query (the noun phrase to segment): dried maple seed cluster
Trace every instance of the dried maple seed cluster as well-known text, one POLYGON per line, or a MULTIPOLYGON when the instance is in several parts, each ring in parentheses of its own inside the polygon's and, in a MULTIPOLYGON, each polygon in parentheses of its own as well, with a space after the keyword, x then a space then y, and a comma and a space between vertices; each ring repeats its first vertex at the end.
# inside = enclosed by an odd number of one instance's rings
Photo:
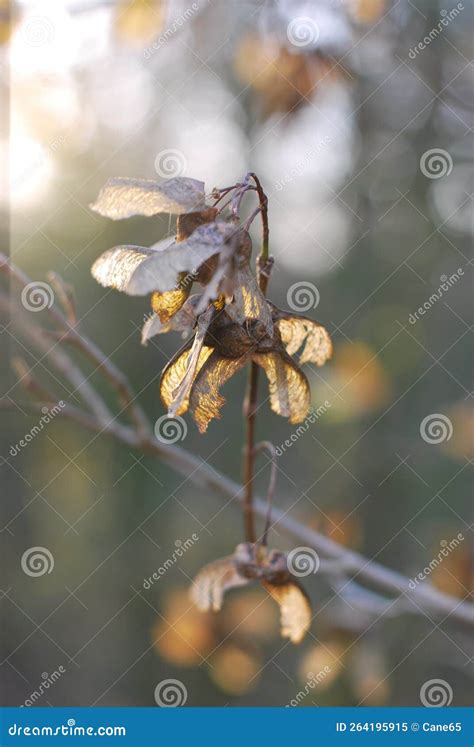
POLYGON ((237 546, 234 554, 217 560, 203 567, 194 580, 191 589, 191 596, 197 607, 202 611, 218 611, 222 607, 224 595, 228 590, 249 584, 253 581, 260 582, 280 607, 281 636, 289 638, 293 643, 299 643, 309 628, 311 620, 311 607, 308 597, 296 578, 288 569, 287 556, 282 552, 275 550, 269 550, 261 545, 244 543, 237 546))
POLYGON ((202 433, 206 430, 211 419, 218 417, 225 401, 218 390, 231 376, 249 363, 254 363, 263 369, 267 377, 272 410, 295 424, 305 419, 310 407, 310 390, 307 378, 291 357, 303 346, 299 364, 312 363, 321 366, 331 357, 332 347, 328 333, 323 326, 303 316, 285 313, 266 300, 250 268, 252 245, 248 231, 232 217, 231 221, 222 219, 216 207, 207 205, 204 184, 194 179, 179 177, 160 182, 123 178, 111 178, 101 191, 97 200, 91 207, 102 215, 115 219, 139 215, 151 216, 162 212, 177 215, 177 234, 175 239, 165 239, 150 247, 119 246, 106 251, 93 265, 92 274, 103 286, 116 288, 131 295, 150 295, 154 314, 145 324, 141 335, 144 343, 157 334, 176 330, 189 339, 164 368, 160 388, 161 398, 171 415, 181 415, 189 410, 202 433), (189 295, 195 282, 203 287, 199 295, 189 295))
MULTIPOLYGON (((163 240, 150 247, 118 246, 107 251, 93 264, 92 273, 98 282, 131 295, 150 295, 153 314, 143 326, 141 341, 145 344, 155 335, 173 331, 180 332, 187 340, 163 369, 160 385, 161 398, 170 415, 181 415, 189 411, 201 432, 205 432, 212 419, 218 418, 225 401, 219 390, 235 373, 248 365, 264 371, 268 382, 271 410, 295 423, 303 421, 310 409, 310 389, 308 380, 298 365, 310 362, 320 367, 331 357, 332 349, 330 337, 323 326, 306 317, 280 310, 265 298, 266 280, 262 282, 265 266, 263 252, 259 266, 259 277, 255 278, 250 267, 252 244, 248 229, 253 218, 260 212, 266 238, 266 198, 255 175, 250 173, 243 182, 222 190, 214 189, 210 196, 214 204, 207 204, 204 183, 193 179, 180 177, 159 182, 126 178, 111 178, 101 191, 92 209, 114 220, 137 215, 151 216, 161 213, 177 215, 176 238, 163 240), (239 209, 244 194, 251 189, 259 194, 260 206, 245 223, 240 222, 239 209), (190 295, 195 283, 201 286, 200 293, 190 295), (223 198, 228 198, 223 207, 216 207, 223 198), (291 358, 299 351, 298 364, 291 358), (249 177, 253 177, 256 186, 251 186, 249 177)), ((298 643, 310 626, 311 610, 307 596, 288 569, 285 555, 277 551, 267 551, 266 540, 260 544, 250 541, 237 547, 234 555, 206 566, 198 575, 192 587, 193 598, 201 609, 220 609, 225 590, 257 580, 280 605, 282 635, 298 643)), ((254 446, 249 446, 246 453, 251 454, 254 446)))

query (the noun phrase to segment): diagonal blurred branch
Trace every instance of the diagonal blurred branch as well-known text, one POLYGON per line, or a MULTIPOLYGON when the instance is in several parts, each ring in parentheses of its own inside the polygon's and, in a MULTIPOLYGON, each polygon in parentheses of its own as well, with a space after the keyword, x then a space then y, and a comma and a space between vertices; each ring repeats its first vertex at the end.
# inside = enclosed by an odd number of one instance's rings
MULTIPOLYGON (((38 348, 38 339, 42 354, 72 383, 77 381, 77 385, 90 412, 69 403, 64 406, 58 416, 66 418, 97 434, 109 436, 129 447, 157 457, 197 485, 226 499, 243 501, 244 487, 217 471, 202 460, 181 447, 161 442, 154 438, 152 428, 143 411, 136 401, 132 390, 126 378, 93 342, 68 321, 62 313, 53 306, 45 310, 60 330, 50 338, 36 321, 20 321, 17 330, 38 348), (104 378, 114 389, 121 407, 119 412, 112 415, 104 403, 98 408, 99 393, 91 399, 86 377, 58 344, 73 342, 88 359, 93 361, 104 378), (131 425, 124 425, 117 418, 124 412, 129 412, 131 425)), ((353 601, 358 588, 360 607, 382 615, 385 609, 392 616, 404 613, 424 613, 439 620, 449 619, 470 626, 474 624, 474 605, 441 592, 428 583, 410 589, 408 579, 403 575, 348 549, 274 508, 272 522, 282 527, 299 541, 315 549, 321 556, 320 572, 330 580, 337 576, 339 589, 346 587, 353 601)), ((18 411, 39 414, 51 401, 14 402, 7 396, 0 399, 0 411, 18 411)), ((28 285, 31 280, 0 254, 0 271, 9 276, 21 287, 28 285)), ((0 312, 8 314, 15 301, 0 293, 0 312)), ((267 512, 266 502, 257 498, 254 505, 257 514, 265 519, 267 512)), ((26 388, 31 390, 31 371, 25 380, 26 388)), ((34 386, 36 396, 41 390, 40 386, 34 386)))

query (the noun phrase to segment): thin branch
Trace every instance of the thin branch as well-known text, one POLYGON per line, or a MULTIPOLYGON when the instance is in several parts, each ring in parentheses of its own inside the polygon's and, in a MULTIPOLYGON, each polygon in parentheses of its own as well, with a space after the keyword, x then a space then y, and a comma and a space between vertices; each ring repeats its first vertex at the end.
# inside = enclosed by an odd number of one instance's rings
MULTIPOLYGON (((122 371, 115 366, 110 359, 106 357, 94 343, 82 335, 78 325, 74 325, 53 305, 45 310, 52 320, 60 328, 61 332, 57 337, 58 342, 66 342, 75 345, 85 356, 89 358, 115 391, 121 404, 128 413, 139 434, 144 438, 150 433, 150 427, 148 421, 141 407, 137 402, 132 389, 122 371)), ((29 277, 10 262, 5 255, 0 254, 0 272, 11 278, 22 288, 32 283, 29 277)), ((55 276, 55 281, 58 282, 60 276, 55 276)), ((107 412, 106 417, 111 415, 107 412)))
POLYGON ((265 523, 264 530, 261 541, 262 546, 266 546, 269 531, 271 523, 271 518, 273 499, 275 491, 277 475, 276 452, 274 445, 269 441, 263 441, 255 446, 255 453, 262 451, 267 451, 270 457, 271 469, 269 485, 267 491, 267 513, 265 519, 265 523))

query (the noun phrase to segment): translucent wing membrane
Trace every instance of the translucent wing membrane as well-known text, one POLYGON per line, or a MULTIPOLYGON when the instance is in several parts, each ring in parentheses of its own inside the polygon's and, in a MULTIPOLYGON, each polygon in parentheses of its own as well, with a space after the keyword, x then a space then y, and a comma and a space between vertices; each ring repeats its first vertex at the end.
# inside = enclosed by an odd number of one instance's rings
MULTIPOLYGON (((160 383, 160 394, 165 407, 169 410, 172 405, 179 387, 186 374, 192 345, 192 340, 190 340, 186 348, 178 352, 167 365, 163 371, 160 383)), ((197 373, 214 350, 209 347, 203 346, 200 351, 198 360, 196 366, 197 373)), ((179 410, 173 410, 175 415, 183 414, 188 409, 189 401, 189 397, 182 397, 181 404, 179 410)))
POLYGON ((154 249, 136 246, 118 246, 103 253, 94 263, 91 269, 92 275, 99 283, 105 287, 111 287, 121 291, 127 291, 128 284, 133 274, 140 264, 153 255, 154 249))
POLYGON ((197 575, 192 584, 190 592, 192 600, 201 611, 217 611, 221 609, 225 592, 233 588, 249 584, 249 580, 239 575, 234 564, 234 556, 228 556, 210 563, 202 568, 197 575))
POLYGON ((286 315, 280 311, 277 323, 280 332, 282 341, 289 355, 293 355, 303 346, 304 346, 299 359, 300 364, 311 362, 321 367, 332 355, 332 343, 329 335, 326 329, 321 325, 314 321, 305 317, 286 315))
POLYGON ((190 411, 201 433, 206 431, 210 421, 214 418, 219 418, 221 409, 227 400, 219 393, 219 389, 239 370, 249 361, 247 355, 239 358, 225 358, 214 351, 194 381, 190 399, 190 411))
POLYGON ((292 424, 301 422, 307 416, 310 406, 310 388, 306 376, 286 354, 278 352, 260 354, 252 354, 252 360, 264 369, 268 380, 271 407, 274 412, 289 419, 292 424))
POLYGON ((159 182, 150 180, 121 177, 116 177, 109 179, 101 190, 95 203, 91 204, 92 209, 102 215, 114 219, 124 219, 135 215, 152 216, 159 213, 169 213, 177 215, 203 210, 205 206, 205 199, 204 182, 184 177, 177 177, 159 182))
POLYGON ((312 611, 309 599, 301 586, 295 582, 291 582, 281 585, 276 585, 266 582, 262 582, 264 587, 272 597, 279 604, 280 610, 281 636, 288 638, 293 643, 299 643, 310 628, 312 611))
POLYGON ((156 291, 163 292, 175 290, 180 273, 194 274, 205 261, 225 248, 227 240, 236 231, 233 226, 221 222, 202 225, 187 239, 178 243, 167 239, 149 248, 126 246, 116 247, 105 252, 93 265, 92 274, 102 285, 124 291, 130 295, 145 295, 156 291))

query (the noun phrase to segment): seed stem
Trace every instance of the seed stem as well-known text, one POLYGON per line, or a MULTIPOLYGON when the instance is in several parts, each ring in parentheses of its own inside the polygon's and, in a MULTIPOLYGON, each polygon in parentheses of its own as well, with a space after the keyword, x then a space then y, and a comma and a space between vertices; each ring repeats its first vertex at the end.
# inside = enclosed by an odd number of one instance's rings
MULTIPOLYGON (((256 538, 253 505, 254 468, 255 464, 255 424, 257 408, 258 382, 259 370, 257 365, 252 362, 250 366, 243 412, 246 423, 246 437, 244 450, 243 481, 245 492, 243 506, 245 535, 248 542, 254 543, 256 538)), ((262 224, 262 237, 260 254, 257 260, 257 275, 259 286, 265 297, 272 263, 269 254, 268 199, 256 174, 251 171, 244 180, 245 185, 249 179, 253 179, 259 200, 259 208, 262 224)))

